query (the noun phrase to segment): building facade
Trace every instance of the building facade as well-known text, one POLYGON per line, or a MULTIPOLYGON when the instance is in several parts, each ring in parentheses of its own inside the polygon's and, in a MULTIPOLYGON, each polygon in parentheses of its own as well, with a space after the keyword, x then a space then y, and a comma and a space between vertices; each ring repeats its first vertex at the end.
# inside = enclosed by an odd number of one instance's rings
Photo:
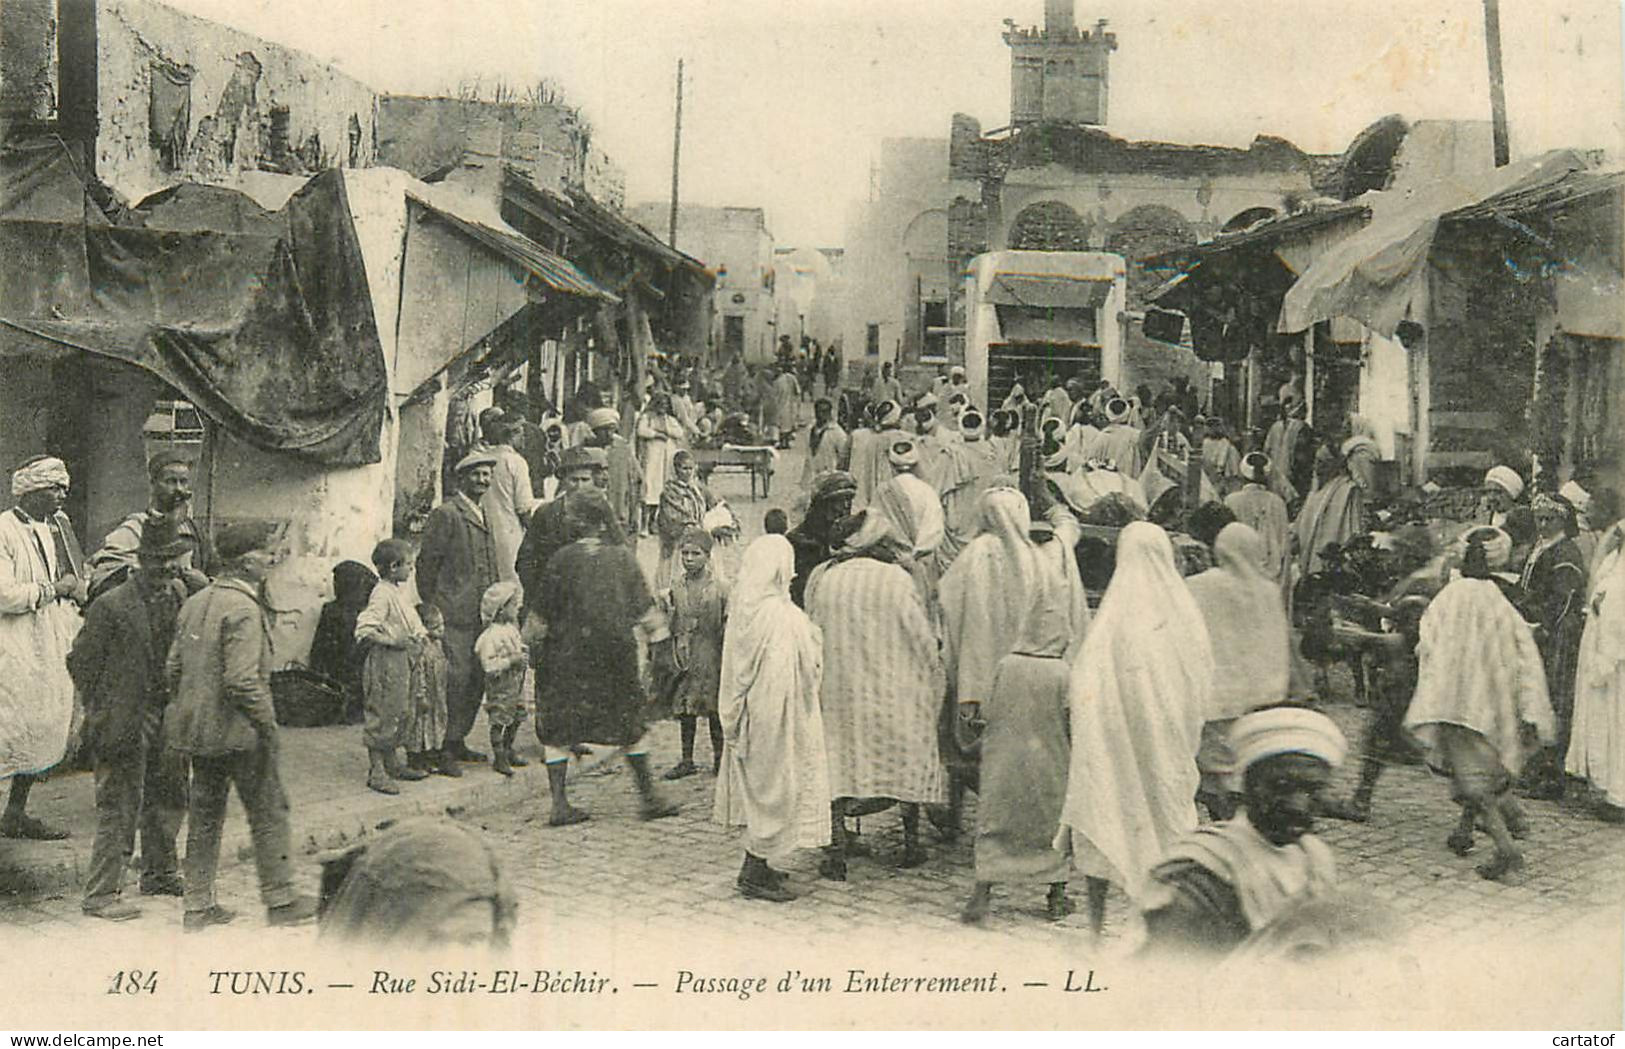
MULTIPOLYGON (((747 363, 764 363, 772 359, 779 334, 798 336, 795 331, 781 331, 778 322, 774 242, 764 209, 756 207, 681 205, 674 248, 702 262, 715 275, 714 314, 709 350, 712 360, 721 365, 741 356, 747 363)), ((669 228, 670 203, 648 202, 630 209, 629 216, 647 228, 665 233, 669 228)))

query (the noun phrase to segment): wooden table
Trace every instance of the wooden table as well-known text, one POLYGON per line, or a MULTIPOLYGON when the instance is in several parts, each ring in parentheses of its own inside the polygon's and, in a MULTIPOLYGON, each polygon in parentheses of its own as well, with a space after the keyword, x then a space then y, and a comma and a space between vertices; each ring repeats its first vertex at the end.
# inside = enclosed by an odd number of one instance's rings
POLYGON ((751 494, 753 501, 758 498, 756 494, 758 478, 761 483, 761 499, 769 496, 774 467, 775 452, 769 447, 747 447, 729 446, 718 449, 694 449, 692 453, 697 465, 703 468, 732 468, 748 470, 751 477, 751 494))

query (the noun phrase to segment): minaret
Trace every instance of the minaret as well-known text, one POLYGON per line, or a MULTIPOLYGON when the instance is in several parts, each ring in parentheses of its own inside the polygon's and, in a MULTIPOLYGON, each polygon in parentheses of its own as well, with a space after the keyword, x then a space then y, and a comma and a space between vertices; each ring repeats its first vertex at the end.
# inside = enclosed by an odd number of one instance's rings
POLYGON ((1043 28, 1017 28, 1013 20, 1006 20, 1004 39, 1012 50, 1011 125, 1047 122, 1101 125, 1106 121, 1109 53, 1117 48, 1115 35, 1107 32, 1104 19, 1097 22, 1093 31, 1078 31, 1073 0, 1045 0, 1045 23, 1043 28))

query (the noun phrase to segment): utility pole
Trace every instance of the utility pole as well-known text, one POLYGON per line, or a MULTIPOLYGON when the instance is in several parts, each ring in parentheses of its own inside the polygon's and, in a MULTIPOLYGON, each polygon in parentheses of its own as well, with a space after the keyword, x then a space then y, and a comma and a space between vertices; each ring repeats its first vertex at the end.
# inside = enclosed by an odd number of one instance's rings
POLYGON ((671 195, 668 242, 675 251, 678 225, 679 203, 679 173, 682 121, 683 93, 683 77, 684 61, 679 59, 677 67, 676 101, 671 186, 671 195))
POLYGON ((1495 167, 1505 167, 1510 162, 1510 152, 1505 97, 1499 18, 1499 0, 1483 0, 1485 19, 1485 37, 1488 65, 1491 102, 1494 160, 1495 167))

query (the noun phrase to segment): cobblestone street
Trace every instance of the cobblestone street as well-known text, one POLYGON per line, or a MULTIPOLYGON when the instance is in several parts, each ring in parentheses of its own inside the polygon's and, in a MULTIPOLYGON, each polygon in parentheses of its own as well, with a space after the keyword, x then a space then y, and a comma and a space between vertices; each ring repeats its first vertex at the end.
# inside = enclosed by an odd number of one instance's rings
MULTIPOLYGON (((945 844, 926 826, 932 859, 922 868, 904 871, 890 867, 901 850, 900 820, 894 810, 863 819, 860 830, 874 856, 853 861, 849 882, 837 885, 817 877, 815 855, 803 855, 791 869, 798 900, 785 906, 744 900, 733 889, 741 853, 731 834, 710 821, 713 780, 708 771, 666 787, 684 806, 678 818, 646 824, 638 821, 630 774, 618 761, 583 773, 571 799, 594 813, 591 822, 559 830, 546 826, 546 788, 521 804, 465 814, 501 845, 521 897, 520 942, 547 942, 550 931, 578 921, 631 934, 646 926, 719 927, 772 940, 838 937, 864 927, 885 935, 946 937, 958 942, 1044 945, 1063 950, 1089 940, 1079 884, 1074 891, 1080 911, 1059 925, 1044 921, 1042 887, 998 889, 993 913, 981 930, 966 930, 956 918, 972 884, 970 835, 945 844)), ((1372 819, 1365 826, 1321 820, 1320 831, 1337 851, 1343 878, 1392 903, 1412 931, 1428 934, 1537 934, 1573 923, 1599 907, 1617 907, 1625 895, 1625 828, 1600 823, 1579 806, 1529 801, 1528 866, 1503 884, 1484 882, 1473 869, 1490 851, 1486 835, 1465 859, 1449 853, 1443 843, 1458 817, 1446 783, 1417 766, 1388 769, 1378 787, 1372 819)), ((743 476, 718 477, 716 487, 735 507, 749 539, 760 533, 762 513, 771 505, 790 506, 800 469, 799 450, 781 457, 771 501, 751 502, 743 476)), ((0 904, 0 922, 48 933, 105 925, 80 916, 77 896, 0 904)), ((251 863, 238 862, 221 873, 221 901, 243 914, 237 925, 264 934, 251 863)), ((136 931, 179 930, 179 901, 142 899, 147 913, 129 926, 136 931)), ((653 760, 662 771, 678 759, 677 727, 668 721, 657 728, 653 760)), ((1362 738, 1368 712, 1338 701, 1330 709, 1352 742, 1362 738)), ((1120 943, 1127 926, 1125 900, 1114 891, 1108 911, 1107 939, 1120 943)), ((1358 772, 1352 760, 1340 775, 1332 794, 1347 797, 1358 772)), ((291 941, 315 935, 309 929, 268 932, 291 941)), ((696 762, 706 767, 709 748, 702 731, 696 762)), ((652 568, 653 542, 645 539, 641 552, 652 568)), ((966 813, 966 828, 974 828, 974 796, 966 813)), ((537 751, 528 726, 526 750, 534 760, 537 751)), ((311 862, 307 882, 313 892, 318 872, 311 862)), ((231 819, 243 818, 234 802, 231 819)))

